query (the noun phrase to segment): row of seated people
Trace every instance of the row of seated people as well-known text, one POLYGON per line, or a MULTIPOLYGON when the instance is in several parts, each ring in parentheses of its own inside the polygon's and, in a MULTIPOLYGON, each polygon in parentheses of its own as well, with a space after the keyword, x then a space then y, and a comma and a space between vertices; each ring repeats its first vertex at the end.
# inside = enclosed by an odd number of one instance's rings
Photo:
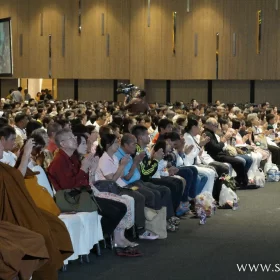
MULTIPOLYGON (((129 118, 127 129, 122 135, 119 126, 115 121, 120 120, 120 114, 108 115, 106 119, 112 117, 112 123, 106 126, 104 118, 99 120, 98 127, 90 125, 86 126, 75 118, 71 128, 69 120, 52 120, 46 129, 37 121, 20 112, 15 115, 15 128, 11 127, 2 117, 0 131, 2 154, 2 162, 1 167, 7 174, 2 183, 3 193, 10 194, 2 196, 2 220, 27 228, 44 235, 43 226, 41 231, 24 220, 30 208, 23 211, 22 206, 28 203, 38 212, 43 211, 37 197, 28 195, 29 185, 36 184, 35 179, 52 193, 52 185, 56 191, 78 189, 86 186, 98 205, 103 233, 108 236, 113 235, 117 256, 141 256, 138 243, 130 241, 125 237, 125 231, 135 225, 139 238, 153 240, 160 237, 155 233, 146 229, 145 209, 166 210, 166 230, 176 232, 180 225, 180 217, 192 212, 195 196, 206 191, 215 194, 215 183, 222 174, 228 174, 232 168, 236 174, 235 178, 239 188, 258 188, 254 183, 254 172, 262 162, 278 164, 279 150, 277 137, 272 140, 271 135, 276 135, 277 125, 276 113, 271 112, 267 114, 267 123, 260 124, 258 114, 249 112, 246 116, 227 112, 221 115, 219 107, 211 107, 211 111, 202 116, 194 111, 174 114, 171 118, 164 115, 159 117, 155 129, 151 129, 151 117, 140 117, 136 125, 133 118, 129 118), (101 192, 96 186, 102 180, 106 182, 115 181, 119 187, 119 193, 101 192), (242 152, 232 155, 230 151, 238 143, 251 147, 248 154, 242 152), (50 180, 51 184, 45 185, 42 180, 42 174, 50 180), (14 202, 19 209, 15 212, 11 206, 14 202), (36 166, 42 167, 39 174, 34 171, 36 166), (10 187, 17 184, 20 191, 10 187), (15 198, 16 192, 21 194, 15 198), (24 182, 19 176, 25 177, 24 182), (29 131, 28 138, 25 130, 29 131), (23 221, 18 217, 24 217, 23 221)), ((69 237, 64 239, 65 249, 61 251, 71 254, 72 249, 69 237)), ((53 213, 52 219, 61 226, 61 234, 67 234, 56 216, 60 213, 53 213)), ((40 215, 40 220, 49 222, 50 217, 43 219, 40 215)), ((32 275, 35 280, 37 272, 32 275)), ((43 268, 52 262, 48 261, 43 268)), ((53 238, 59 240, 59 235, 53 238)), ((55 269, 49 271, 55 274, 55 269)))

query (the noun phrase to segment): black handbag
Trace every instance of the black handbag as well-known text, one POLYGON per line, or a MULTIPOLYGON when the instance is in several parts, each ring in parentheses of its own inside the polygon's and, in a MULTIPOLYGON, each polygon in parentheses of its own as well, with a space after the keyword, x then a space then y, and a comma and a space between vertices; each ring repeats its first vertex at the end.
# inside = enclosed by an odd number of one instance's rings
POLYGON ((117 195, 119 195, 121 191, 121 189, 120 187, 115 181, 111 180, 100 180, 96 182, 95 181, 94 185, 100 192, 104 192, 113 193, 117 195))

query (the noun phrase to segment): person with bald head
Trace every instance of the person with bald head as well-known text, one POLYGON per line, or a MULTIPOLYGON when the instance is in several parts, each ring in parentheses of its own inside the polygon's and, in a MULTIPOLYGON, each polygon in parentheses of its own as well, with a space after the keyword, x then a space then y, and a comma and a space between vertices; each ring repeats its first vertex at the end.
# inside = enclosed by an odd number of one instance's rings
POLYGON ((249 188, 248 183, 248 177, 243 164, 242 160, 226 154, 225 147, 225 143, 230 139, 232 135, 228 132, 224 135, 218 140, 216 133, 219 127, 218 121, 214 118, 209 118, 206 120, 204 133, 210 138, 210 141, 205 145, 205 149, 208 153, 215 161, 228 163, 232 165, 233 168, 237 174, 236 180, 239 187, 244 189, 249 188))

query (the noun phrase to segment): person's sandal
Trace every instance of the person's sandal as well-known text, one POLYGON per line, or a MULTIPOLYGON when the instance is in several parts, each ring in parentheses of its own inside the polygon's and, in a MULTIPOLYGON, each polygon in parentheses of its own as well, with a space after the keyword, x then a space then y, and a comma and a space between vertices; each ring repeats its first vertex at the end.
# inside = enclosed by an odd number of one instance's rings
POLYGON ((115 250, 117 256, 126 257, 139 257, 144 255, 137 249, 129 247, 124 248, 120 248, 116 247, 115 250))
POLYGON ((173 224, 167 221, 166 227, 168 232, 176 232, 176 226, 173 224))

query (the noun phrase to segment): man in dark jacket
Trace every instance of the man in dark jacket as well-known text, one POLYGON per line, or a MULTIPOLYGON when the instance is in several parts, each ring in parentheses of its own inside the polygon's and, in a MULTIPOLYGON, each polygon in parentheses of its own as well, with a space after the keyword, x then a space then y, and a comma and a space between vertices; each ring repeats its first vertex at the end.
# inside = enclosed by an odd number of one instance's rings
POLYGON ((218 128, 218 121, 214 118, 210 118, 206 121, 204 133, 210 138, 210 141, 205 145, 205 149, 212 158, 216 161, 221 162, 225 162, 231 164, 233 168, 237 174, 236 180, 240 188, 247 188, 248 182, 248 177, 243 164, 242 160, 239 159, 232 156, 227 155, 225 151, 225 143, 230 139, 231 135, 230 133, 226 133, 225 135, 221 137, 219 142, 215 134, 218 128))

